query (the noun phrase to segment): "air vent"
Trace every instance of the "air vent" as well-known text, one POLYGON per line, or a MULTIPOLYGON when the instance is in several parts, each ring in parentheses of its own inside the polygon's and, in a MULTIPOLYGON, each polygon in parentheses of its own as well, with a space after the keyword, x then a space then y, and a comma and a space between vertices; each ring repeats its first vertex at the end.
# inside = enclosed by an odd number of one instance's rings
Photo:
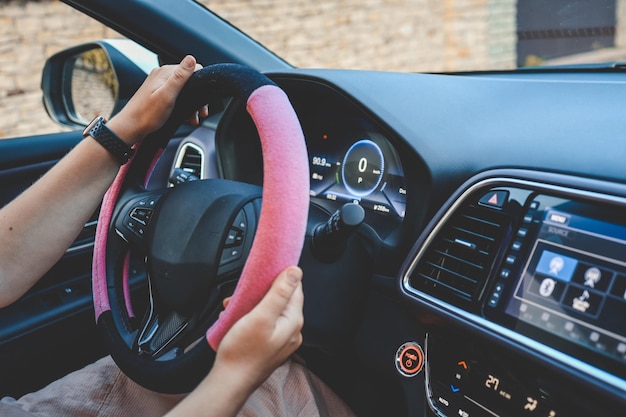
POLYGON ((510 227, 509 215, 495 209, 474 205, 464 205, 452 215, 429 245, 410 277, 410 283, 413 288, 432 294, 455 304, 459 301, 465 305, 480 298, 507 231, 510 227))
POLYGON ((204 178, 203 172, 204 170, 204 153, 202 149, 196 145, 190 143, 186 143, 182 145, 176 161, 175 168, 181 168, 187 172, 192 174, 199 178, 204 178))

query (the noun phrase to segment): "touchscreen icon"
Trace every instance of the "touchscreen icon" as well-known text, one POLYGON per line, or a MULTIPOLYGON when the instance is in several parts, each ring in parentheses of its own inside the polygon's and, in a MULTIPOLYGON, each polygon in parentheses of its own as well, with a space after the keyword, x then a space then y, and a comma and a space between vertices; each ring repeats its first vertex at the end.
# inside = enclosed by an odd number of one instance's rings
POLYGON ((584 290, 582 294, 580 296, 573 299, 572 307, 575 309, 584 313, 589 309, 590 305, 591 304, 587 301, 590 297, 590 293, 586 290, 584 290))
POLYGON ((543 250, 540 257, 536 268, 536 272, 563 281, 570 281, 575 271, 578 264, 578 260, 574 258, 556 253, 548 250, 543 250))
POLYGON ((565 262, 563 258, 559 256, 554 256, 551 260, 549 264, 549 273, 556 276, 559 276, 559 274, 563 269, 564 265, 565 267, 565 262))
POLYGON ((546 297, 550 297, 553 293, 556 286, 556 281, 553 279, 549 278, 545 278, 542 282, 539 288, 539 292, 541 296, 546 297))
POLYGON ((584 278, 584 285, 589 287, 591 288, 595 288, 595 285, 600 281, 601 277, 601 272, 598 268, 594 267, 591 267, 585 271, 584 278))

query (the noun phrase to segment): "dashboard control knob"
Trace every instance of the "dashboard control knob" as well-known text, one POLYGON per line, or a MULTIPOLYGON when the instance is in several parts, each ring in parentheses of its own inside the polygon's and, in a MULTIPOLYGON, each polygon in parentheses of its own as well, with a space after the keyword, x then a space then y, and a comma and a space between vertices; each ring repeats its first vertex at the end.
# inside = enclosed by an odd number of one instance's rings
POLYGON ((337 259, 343 254, 347 240, 364 220, 365 216, 365 212, 362 206, 352 203, 347 203, 330 216, 327 221, 316 226, 313 233, 312 248, 316 256, 322 260, 327 261, 332 261, 337 259))
POLYGON ((172 172, 169 179, 170 184, 175 185, 181 184, 181 183, 199 180, 200 178, 192 173, 188 172, 181 168, 175 168, 172 172))

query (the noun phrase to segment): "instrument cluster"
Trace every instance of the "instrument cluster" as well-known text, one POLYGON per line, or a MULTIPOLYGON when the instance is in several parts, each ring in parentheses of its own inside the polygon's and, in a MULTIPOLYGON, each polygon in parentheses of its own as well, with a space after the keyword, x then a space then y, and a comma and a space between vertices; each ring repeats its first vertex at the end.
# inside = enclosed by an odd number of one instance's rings
POLYGON ((387 217, 397 222, 405 217, 407 192, 401 163, 396 151, 382 134, 365 129, 351 130, 348 126, 359 126, 357 121, 342 126, 321 127, 307 135, 310 162, 311 186, 310 194, 312 198, 331 201, 340 204, 351 202, 361 205, 373 217, 387 217))

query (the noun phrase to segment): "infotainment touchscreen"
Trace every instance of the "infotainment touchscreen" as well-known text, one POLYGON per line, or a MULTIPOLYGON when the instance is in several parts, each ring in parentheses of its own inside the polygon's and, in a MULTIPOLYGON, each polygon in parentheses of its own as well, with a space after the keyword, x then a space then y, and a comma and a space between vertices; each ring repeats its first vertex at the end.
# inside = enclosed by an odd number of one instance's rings
MULTIPOLYGON (((526 334, 536 329, 538 334, 549 338, 552 346, 586 360, 592 356, 602 363, 626 363, 626 227, 608 211, 604 212, 589 205, 578 205, 569 201, 537 212, 535 221, 536 233, 528 243, 528 255, 503 311, 506 316, 515 319, 516 327, 523 327, 526 334)), ((605 369, 610 365, 600 365, 605 369)), ((617 369, 607 369, 613 373, 617 369)))

